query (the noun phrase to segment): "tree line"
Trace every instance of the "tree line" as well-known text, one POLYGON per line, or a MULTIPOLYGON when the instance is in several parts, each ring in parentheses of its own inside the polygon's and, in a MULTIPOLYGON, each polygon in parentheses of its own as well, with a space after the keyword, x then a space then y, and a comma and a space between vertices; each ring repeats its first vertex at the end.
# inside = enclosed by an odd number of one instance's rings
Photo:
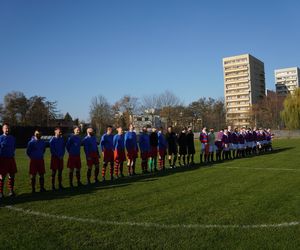
POLYGON ((191 125, 195 130, 199 131, 202 125, 204 125, 219 128, 223 128, 225 125, 225 107, 223 99, 206 98, 202 98, 187 105, 185 105, 181 99, 173 93, 169 91, 165 91, 159 94, 146 95, 141 98, 139 98, 129 95, 125 95, 112 104, 108 102, 105 96, 101 95, 93 97, 90 106, 90 118, 92 126, 96 128, 101 133, 108 123, 117 126, 123 126, 124 128, 128 127, 132 120, 133 115, 138 114, 142 114, 146 112, 151 115, 159 115, 165 126, 171 125, 176 129, 180 129, 184 126, 191 125))
MULTIPOLYGON (((90 124, 95 128, 98 133, 103 133, 107 125, 110 124, 115 126, 119 125, 127 128, 132 121, 133 114, 141 114, 146 111, 152 115, 159 115, 165 126, 173 125, 178 130, 185 126, 189 125, 193 126, 194 130, 199 131, 203 125, 219 129, 226 127, 226 113, 224 100, 221 98, 202 97, 197 100, 185 105, 180 98, 170 91, 165 91, 159 94, 146 95, 140 98, 129 95, 125 95, 113 103, 109 103, 107 99, 104 95, 100 95, 96 96, 91 99, 89 112, 90 124)), ((69 121, 73 119, 68 112, 64 117, 57 109, 57 102, 48 100, 46 97, 38 96, 34 96, 27 98, 24 93, 18 91, 14 91, 5 95, 2 105, 0 102, 0 120, 8 122, 13 126, 49 126, 49 121, 57 119, 64 119, 69 121)), ((285 128, 292 129, 300 129, 300 89, 297 89, 294 94, 286 97, 279 96, 274 92, 270 92, 260 101, 252 107, 251 114, 251 126, 263 127, 267 127, 275 129, 285 128)), ((80 123, 77 118, 74 124, 80 123)))
POLYGON ((4 96, 3 103, 0 103, 0 120, 7 122, 12 126, 35 126, 46 127, 50 125, 51 121, 58 119, 64 119, 67 121, 73 120, 68 112, 65 116, 61 114, 57 108, 57 102, 48 100, 46 97, 40 96, 34 96, 27 98, 24 93, 18 91, 14 91, 9 93, 4 96))

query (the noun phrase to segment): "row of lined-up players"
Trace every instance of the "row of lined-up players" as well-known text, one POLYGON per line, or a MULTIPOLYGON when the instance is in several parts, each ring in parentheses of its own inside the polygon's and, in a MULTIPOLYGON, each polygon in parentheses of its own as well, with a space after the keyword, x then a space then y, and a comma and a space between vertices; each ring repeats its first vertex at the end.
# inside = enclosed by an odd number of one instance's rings
MULTIPOLYGON (((124 177, 123 168, 123 163, 127 160, 128 175, 131 176, 135 175, 135 163, 140 151, 142 173, 146 173, 158 170, 156 165, 159 165, 159 170, 165 170, 165 159, 168 154, 169 168, 175 168, 177 159, 181 167, 182 164, 190 166, 194 164, 194 156, 195 152, 194 139, 194 134, 191 127, 185 128, 177 135, 170 126, 165 134, 163 128, 158 129, 153 128, 150 134, 145 126, 138 139, 133 126, 131 123, 128 130, 125 134, 122 127, 116 127, 117 133, 113 134, 113 127, 108 125, 106 133, 101 138, 100 144, 103 160, 103 164, 101 173, 102 177, 102 181, 105 181, 106 169, 110 164, 110 177, 112 182, 116 178, 124 177)), ((92 128, 86 130, 87 135, 82 139, 80 135, 80 127, 74 127, 74 133, 65 141, 63 137, 61 128, 57 127, 49 143, 51 154, 50 168, 52 172, 51 177, 52 190, 56 190, 55 181, 57 176, 59 189, 63 189, 62 182, 62 173, 64 166, 63 160, 66 149, 69 155, 67 165, 69 169, 69 179, 70 187, 73 187, 73 179, 74 171, 77 181, 77 185, 81 187, 81 147, 83 144, 87 165, 87 183, 91 185, 92 169, 94 165, 94 179, 95 183, 99 182, 98 177, 100 170, 100 152, 97 139, 92 128)), ((232 131, 230 127, 216 133, 211 128, 208 132, 205 126, 200 134, 201 149, 200 150, 200 162, 205 163, 241 157, 251 154, 256 154, 261 151, 271 150, 271 134, 269 130, 254 130, 243 128, 232 131)), ((2 127, 3 133, 0 137, 0 198, 3 198, 3 190, 5 178, 8 174, 8 182, 9 196, 15 196, 14 189, 15 176, 17 169, 15 158, 15 139, 10 133, 9 125, 5 123, 2 127)), ((26 153, 30 159, 29 168, 29 173, 31 176, 31 182, 32 192, 34 193, 36 189, 36 176, 39 175, 39 184, 41 193, 45 191, 44 182, 45 168, 44 155, 46 148, 46 142, 42 140, 40 131, 35 131, 34 135, 28 143, 26 153)))

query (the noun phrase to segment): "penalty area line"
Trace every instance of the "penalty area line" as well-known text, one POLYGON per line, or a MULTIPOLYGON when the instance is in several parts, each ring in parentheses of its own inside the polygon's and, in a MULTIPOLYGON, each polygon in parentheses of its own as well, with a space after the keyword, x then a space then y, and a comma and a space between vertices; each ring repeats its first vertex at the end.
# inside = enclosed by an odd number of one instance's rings
POLYGON ((87 223, 103 225, 122 226, 138 227, 151 228, 174 229, 245 229, 268 228, 279 228, 296 226, 300 226, 300 221, 289 222, 285 222, 276 224, 257 224, 249 225, 227 224, 229 225, 223 224, 164 224, 147 222, 143 222, 109 221, 104 221, 95 219, 83 218, 61 215, 51 214, 42 212, 34 211, 27 209, 19 208, 11 206, 5 206, 6 209, 26 215, 34 216, 59 220, 71 221, 76 222, 87 223))

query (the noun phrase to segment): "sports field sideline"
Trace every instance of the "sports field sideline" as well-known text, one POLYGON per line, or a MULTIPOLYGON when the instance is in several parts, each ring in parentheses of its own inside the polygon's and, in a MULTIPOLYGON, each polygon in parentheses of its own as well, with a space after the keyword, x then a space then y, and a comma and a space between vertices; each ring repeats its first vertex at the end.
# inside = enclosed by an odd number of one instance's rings
MULTIPOLYGON (((64 171, 64 191, 31 194, 28 172, 28 160, 23 149, 18 149, 16 157, 18 168, 16 179, 16 189, 17 197, 13 200, 5 199, 0 210, 0 217, 3 228, 0 232, 1 249, 15 248, 30 249, 80 249, 151 248, 185 249, 190 248, 237 249, 300 249, 300 243, 300 139, 274 140, 274 152, 263 155, 211 165, 178 168, 161 173, 135 176, 118 180, 113 184, 102 184, 69 189, 67 181, 67 170, 64 171)), ((46 178, 46 188, 50 190, 49 149, 45 156, 47 169, 46 178)), ((83 181, 87 166, 83 165, 83 181)), ((197 152, 195 161, 199 163, 199 153, 197 152)), ((137 169, 141 169, 138 161, 137 169)), ((199 151, 199 144, 195 146, 199 151)))

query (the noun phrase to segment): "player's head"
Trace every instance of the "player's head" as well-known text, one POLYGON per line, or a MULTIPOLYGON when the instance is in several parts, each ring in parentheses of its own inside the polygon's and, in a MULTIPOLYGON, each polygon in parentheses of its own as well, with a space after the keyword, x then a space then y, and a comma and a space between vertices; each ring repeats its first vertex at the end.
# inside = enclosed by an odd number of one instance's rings
POLYGON ((145 134, 147 131, 147 127, 145 126, 143 126, 142 130, 145 134))
POLYGON ((224 128, 224 133, 227 134, 229 130, 228 128, 224 128))
POLYGON ((117 129, 118 134, 121 135, 123 132, 123 130, 121 126, 118 126, 117 129))
POLYGON ((172 125, 171 127, 170 125, 167 130, 168 130, 169 133, 171 133, 173 129, 172 125))
POLYGON ((237 127, 233 130, 236 132, 238 132, 238 128, 237 127))
POLYGON ((79 126, 75 126, 73 130, 73 131, 75 135, 79 135, 80 134, 80 130, 79 126))
POLYGON ((134 126, 131 122, 129 125, 129 131, 133 131, 134 130, 134 126))
POLYGON ((111 125, 108 125, 107 128, 107 134, 111 134, 113 129, 111 125))
POLYGON ((190 125, 188 128, 188 132, 191 132, 192 131, 192 127, 190 125))
POLYGON ((203 132, 206 132, 207 130, 208 129, 204 126, 202 129, 203 132))
POLYGON ((58 137, 62 136, 62 132, 60 127, 57 127, 54 129, 54 133, 56 137, 58 137))
POLYGON ((9 133, 10 127, 9 129, 9 124, 8 123, 4 123, 2 126, 2 128, 3 134, 8 135, 9 133))
POLYGON ((157 130, 157 128, 153 127, 152 130, 152 132, 156 132, 157 130))
POLYGON ((88 129, 87 127, 87 135, 92 136, 94 135, 94 131, 93 128, 89 127, 88 129))
POLYGON ((228 131, 231 131, 232 127, 229 125, 227 128, 228 131))
POLYGON ((162 134, 164 132, 164 128, 161 126, 159 129, 159 130, 162 134))
POLYGON ((38 140, 41 139, 41 132, 38 130, 37 129, 34 133, 34 137, 38 140))
POLYGON ((183 127, 182 130, 183 133, 186 133, 187 129, 186 127, 183 127))
POLYGON ((214 133, 214 128, 210 128, 210 132, 213 133, 214 133))

